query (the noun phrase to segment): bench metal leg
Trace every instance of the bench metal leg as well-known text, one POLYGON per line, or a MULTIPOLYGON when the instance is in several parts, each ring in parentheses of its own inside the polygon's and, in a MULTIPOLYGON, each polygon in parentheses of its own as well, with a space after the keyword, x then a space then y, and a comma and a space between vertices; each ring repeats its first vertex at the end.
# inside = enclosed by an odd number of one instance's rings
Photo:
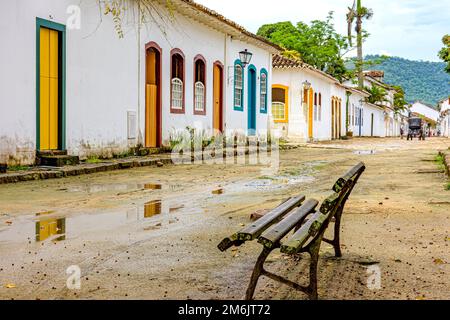
POLYGON ((342 255, 340 240, 340 231, 343 208, 341 207, 338 211, 336 215, 336 218, 334 232, 334 237, 333 244, 335 252, 335 256, 339 258, 343 256, 342 255))
POLYGON ((319 256, 321 243, 322 241, 322 236, 321 236, 315 240, 311 245, 309 248, 309 253, 311 257, 310 268, 310 281, 308 289, 308 293, 310 300, 318 300, 318 284, 317 275, 319 256))
POLYGON ((245 300, 249 301, 253 299, 254 294, 258 281, 264 270, 264 263, 270 254, 272 250, 270 250, 266 248, 264 248, 257 260, 251 278, 250 283, 247 290, 245 300))

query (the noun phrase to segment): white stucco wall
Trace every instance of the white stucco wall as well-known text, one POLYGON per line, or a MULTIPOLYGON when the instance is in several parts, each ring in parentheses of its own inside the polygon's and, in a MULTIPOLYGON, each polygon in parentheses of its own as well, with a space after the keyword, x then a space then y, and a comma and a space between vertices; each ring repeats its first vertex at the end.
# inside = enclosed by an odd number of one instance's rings
POLYGON ((412 106, 411 108, 411 112, 417 113, 429 118, 435 121, 437 121, 439 117, 439 113, 438 111, 427 106, 419 102, 415 102, 412 106))
MULTIPOLYGON (((305 110, 306 105, 303 102, 303 83, 306 81, 310 82, 314 92, 321 93, 322 97, 322 104, 321 119, 318 118, 313 124, 313 132, 314 140, 318 141, 331 140, 331 104, 332 90, 334 82, 317 73, 308 69, 273 69, 272 85, 281 85, 289 87, 289 123, 274 124, 278 128, 286 127, 288 138, 296 140, 303 141, 308 140, 308 127, 305 110)), ((342 105, 343 111, 345 108, 345 100, 343 100, 342 105)))
MULTIPOLYGON (((140 41, 137 35, 137 28, 129 17, 123 20, 124 39, 120 39, 115 32, 111 16, 101 15, 96 0, 85 0, 78 3, 81 8, 81 30, 67 30, 66 127, 66 147, 70 154, 83 156, 93 153, 103 155, 120 152, 137 143, 136 139, 128 140, 127 111, 135 111, 138 121, 136 127, 143 136, 145 125, 145 44, 154 40, 162 49, 162 123, 163 141, 167 143, 172 129, 183 129, 187 126, 195 126, 207 129, 212 128, 213 64, 217 60, 223 63, 225 88, 224 96, 225 129, 247 129, 247 89, 244 98, 244 112, 233 112, 233 64, 240 50, 247 49, 253 53, 252 63, 257 69, 257 129, 267 129, 267 115, 259 113, 259 73, 262 67, 269 72, 268 87, 271 88, 271 56, 269 52, 244 42, 234 41, 224 34, 176 13, 173 22, 161 22, 162 29, 152 23, 141 29, 140 41), (180 48, 185 56, 185 114, 170 114, 170 51, 174 48, 180 48), (193 115, 193 59, 198 54, 202 54, 206 60, 206 82, 206 116, 193 115)), ((0 122, 0 152, 3 158, 11 158, 10 162, 33 163, 36 146, 36 17, 66 25, 69 16, 66 12, 69 5, 74 3, 70 0, 16 0, 5 2, 0 15, 0 27, 2 38, 0 85, 0 111, 2 115, 0 122)), ((268 102, 272 100, 268 91, 268 102)))

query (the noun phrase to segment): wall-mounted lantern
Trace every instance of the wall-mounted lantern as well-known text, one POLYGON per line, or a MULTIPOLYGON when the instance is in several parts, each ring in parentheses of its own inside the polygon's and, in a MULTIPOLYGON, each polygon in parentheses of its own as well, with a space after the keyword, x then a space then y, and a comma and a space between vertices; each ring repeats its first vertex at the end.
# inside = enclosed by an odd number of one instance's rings
POLYGON ((303 86, 305 90, 309 91, 311 88, 311 83, 306 80, 307 81, 303 82, 303 86))
POLYGON ((242 64, 243 68, 244 68, 248 65, 249 65, 252 59, 253 53, 249 52, 246 48, 244 51, 239 52, 240 60, 242 64))

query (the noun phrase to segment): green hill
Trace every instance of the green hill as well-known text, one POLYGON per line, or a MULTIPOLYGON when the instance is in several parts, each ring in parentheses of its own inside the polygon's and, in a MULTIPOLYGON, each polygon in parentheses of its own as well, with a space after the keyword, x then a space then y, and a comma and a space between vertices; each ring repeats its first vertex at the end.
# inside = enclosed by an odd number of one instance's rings
MULTIPOLYGON (((378 70, 383 70, 385 73, 385 82, 394 85, 400 85, 405 89, 407 102, 412 102, 419 100, 433 105, 437 105, 438 101, 443 98, 450 95, 450 75, 444 71, 445 63, 421 61, 414 61, 396 57, 390 57, 381 64, 371 67, 371 69, 378 70)), ((378 56, 367 56, 366 59, 373 59, 378 56)))

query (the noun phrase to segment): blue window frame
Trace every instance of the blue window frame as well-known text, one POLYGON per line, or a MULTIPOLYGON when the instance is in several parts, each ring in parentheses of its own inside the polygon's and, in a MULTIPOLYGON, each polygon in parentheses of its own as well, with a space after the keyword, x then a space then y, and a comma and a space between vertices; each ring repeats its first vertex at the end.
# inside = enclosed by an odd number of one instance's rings
POLYGON ((267 70, 263 68, 260 72, 260 113, 265 114, 267 114, 267 110, 268 110, 267 106, 268 102, 268 74, 267 70))
POLYGON ((234 66, 234 102, 233 100, 234 106, 234 110, 239 111, 243 111, 244 109, 244 82, 245 79, 244 74, 244 69, 242 65, 242 63, 239 59, 235 61, 234 66))

